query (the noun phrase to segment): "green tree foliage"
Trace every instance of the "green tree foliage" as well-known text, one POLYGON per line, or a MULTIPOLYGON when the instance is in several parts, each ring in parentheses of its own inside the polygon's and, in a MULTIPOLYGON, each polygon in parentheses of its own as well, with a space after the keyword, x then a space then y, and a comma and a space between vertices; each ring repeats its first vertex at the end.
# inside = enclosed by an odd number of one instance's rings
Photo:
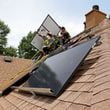
POLYGON ((15 58, 17 55, 17 49, 13 47, 10 46, 10 47, 5 48, 5 55, 9 56, 13 56, 12 57, 14 56, 15 58))
POLYGON ((33 57, 36 52, 34 48, 33 46, 32 48, 31 42, 34 37, 36 33, 35 32, 31 33, 33 32, 29 32, 27 36, 23 37, 18 47, 18 51, 19 57, 30 59, 33 57))
POLYGON ((7 38, 6 37, 7 35, 10 31, 9 26, 8 28, 8 24, 7 26, 3 21, 0 20, 0 54, 3 54, 4 51, 7 43, 7 38))

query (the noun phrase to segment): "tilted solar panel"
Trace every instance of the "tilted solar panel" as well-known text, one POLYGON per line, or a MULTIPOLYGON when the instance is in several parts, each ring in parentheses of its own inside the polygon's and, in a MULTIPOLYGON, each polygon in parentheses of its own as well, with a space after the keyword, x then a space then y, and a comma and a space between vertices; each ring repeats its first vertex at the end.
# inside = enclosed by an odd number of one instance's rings
MULTIPOLYGON (((34 38, 31 43, 35 48, 39 49, 39 46, 40 48, 42 43, 41 40, 43 37, 47 36, 47 33, 50 32, 54 35, 58 35, 58 33, 60 30, 59 26, 50 15, 47 15, 47 16, 44 20, 40 27, 37 31, 37 33, 35 37, 34 38), (41 39, 40 37, 41 37, 42 37, 41 39), (39 41, 39 37, 40 39, 39 41)), ((41 47, 40 49, 41 51, 41 47)))
POLYGON ((57 35, 60 30, 59 26, 50 15, 47 15, 46 19, 44 21, 41 26, 45 27, 45 29, 46 29, 54 35, 57 35))
POLYGON ((20 89, 26 91, 35 92, 39 94, 43 94, 47 95, 58 96, 64 89, 67 84, 67 83, 70 79, 75 74, 76 70, 82 62, 86 57, 91 50, 99 39, 99 37, 95 37, 97 38, 93 38, 73 48, 67 50, 51 57, 49 58, 41 64, 41 65, 37 70, 36 69, 27 81, 26 81, 22 87, 17 87, 20 89))

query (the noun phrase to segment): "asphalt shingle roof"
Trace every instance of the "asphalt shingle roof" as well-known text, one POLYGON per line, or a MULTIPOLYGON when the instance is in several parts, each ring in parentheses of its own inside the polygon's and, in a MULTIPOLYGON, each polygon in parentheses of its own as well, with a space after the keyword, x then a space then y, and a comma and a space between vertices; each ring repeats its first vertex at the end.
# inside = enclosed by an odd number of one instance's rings
MULTIPOLYGON (((58 98, 55 98, 47 96, 43 96, 37 95, 34 97, 30 94, 17 91, 17 90, 12 92, 6 96, 0 97, 0 110, 109 110, 110 108, 110 21, 107 19, 106 19, 97 26, 90 30, 92 31, 88 32, 91 33, 95 34, 95 36, 100 35, 101 37, 101 45, 96 46, 91 52, 85 60, 83 64, 83 65, 80 66, 77 72, 71 81, 69 82, 68 87, 58 98)), ((77 38, 80 37, 83 39, 86 36, 88 36, 84 33, 82 33, 77 36, 77 38)), ((11 71, 11 66, 10 69, 11 71)), ((1 78, 1 74, 0 76, 1 78)))
POLYGON ((2 94, 2 91, 6 89, 9 85, 13 84, 13 82, 14 82, 18 79, 20 79, 20 77, 25 75, 26 73, 27 75, 27 72, 30 66, 31 67, 33 64, 31 60, 17 58, 13 58, 12 62, 5 62, 4 60, 4 56, 0 56, 0 91, 2 94))

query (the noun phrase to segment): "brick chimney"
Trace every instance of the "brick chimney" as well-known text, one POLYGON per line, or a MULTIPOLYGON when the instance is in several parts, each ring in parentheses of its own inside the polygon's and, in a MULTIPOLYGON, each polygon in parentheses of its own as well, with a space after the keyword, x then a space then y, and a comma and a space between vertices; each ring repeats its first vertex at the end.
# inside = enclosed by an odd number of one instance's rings
POLYGON ((99 8, 99 6, 98 5, 94 5, 92 8, 92 10, 85 15, 86 19, 85 23, 84 21, 85 29, 89 29, 95 26, 96 26, 102 21, 106 18, 106 14, 105 13, 100 11, 99 8))

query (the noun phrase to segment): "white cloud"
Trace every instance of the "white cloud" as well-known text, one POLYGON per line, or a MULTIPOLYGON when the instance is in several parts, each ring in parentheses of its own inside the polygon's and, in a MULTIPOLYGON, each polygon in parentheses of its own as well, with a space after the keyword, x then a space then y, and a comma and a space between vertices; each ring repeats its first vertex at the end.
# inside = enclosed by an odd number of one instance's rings
POLYGON ((75 22, 71 21, 67 23, 66 22, 65 26, 68 32, 70 33, 71 37, 72 37, 84 30, 83 24, 79 22, 75 22))

